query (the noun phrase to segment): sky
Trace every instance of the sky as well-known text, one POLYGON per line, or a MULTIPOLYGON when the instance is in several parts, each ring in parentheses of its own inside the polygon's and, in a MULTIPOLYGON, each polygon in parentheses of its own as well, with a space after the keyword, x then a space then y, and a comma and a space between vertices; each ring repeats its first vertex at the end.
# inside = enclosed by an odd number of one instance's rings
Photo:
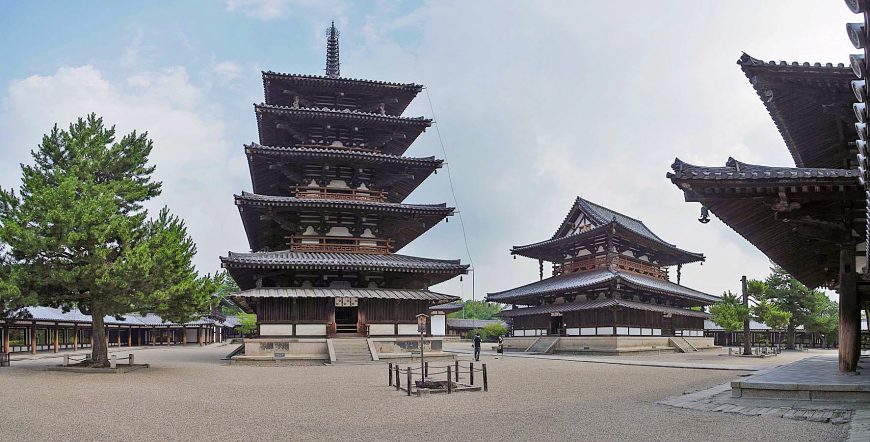
POLYGON ((747 163, 794 166, 776 127, 736 62, 743 51, 763 60, 847 63, 852 51, 844 24, 857 19, 842 2, 817 0, 700 2, 688 0, 630 1, 399 1, 265 0, 114 2, 57 2, 0 0, 0 187, 19 187, 21 162, 30 162, 30 153, 55 123, 62 127, 93 111, 123 132, 147 131, 156 144, 151 158, 164 193, 148 205, 153 212, 165 205, 185 220, 199 250, 194 263, 203 274, 217 271, 227 251, 249 251, 232 194, 252 190, 242 144, 258 140, 252 103, 263 102, 261 70, 322 75, 325 61, 325 29, 333 19, 341 33, 341 72, 344 77, 418 83, 426 86, 404 115, 433 117, 436 122, 408 151, 406 155, 446 157, 455 192, 454 200, 446 167, 431 177, 405 201, 413 203, 447 202, 462 214, 443 222, 405 248, 400 253, 473 263, 474 274, 433 287, 437 291, 475 298, 538 280, 538 262, 509 254, 510 247, 550 238, 577 195, 642 220, 658 235, 681 248, 706 254, 706 263, 683 266, 682 284, 713 294, 739 290, 741 275, 760 279, 768 274, 768 258, 714 217, 710 224, 698 224, 699 204, 684 202, 682 193, 665 177, 675 157, 698 165, 723 165, 730 155, 747 163))

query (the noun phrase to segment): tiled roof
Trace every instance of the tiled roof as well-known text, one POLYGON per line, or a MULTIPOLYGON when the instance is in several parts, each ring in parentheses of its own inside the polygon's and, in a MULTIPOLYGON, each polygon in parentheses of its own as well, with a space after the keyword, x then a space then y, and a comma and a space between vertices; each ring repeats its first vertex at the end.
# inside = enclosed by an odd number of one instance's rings
POLYGON ((311 208, 333 208, 387 212, 425 214, 445 216, 453 212, 455 208, 449 207, 444 203, 438 204, 409 204, 347 200, 313 199, 265 195, 242 192, 242 195, 234 195, 237 205, 245 204, 252 205, 311 208))
POLYGON ((761 180, 779 181, 786 179, 820 180, 827 181, 836 179, 857 180, 859 174, 857 170, 845 169, 814 168, 776 167, 747 164, 729 157, 725 167, 711 167, 697 166, 686 163, 677 158, 671 166, 674 172, 666 174, 668 178, 680 180, 761 180))
POLYGON ((480 319, 446 318, 446 325, 448 329, 452 329, 469 330, 481 328, 493 324, 498 324, 507 327, 507 325, 504 321, 495 319, 484 320, 480 319))
POLYGON ((554 276, 510 290, 487 294, 487 301, 501 302, 534 296, 557 295, 575 290, 596 286, 600 286, 615 280, 648 291, 662 294, 666 294, 697 301, 711 303, 716 302, 719 298, 669 281, 628 272, 613 271, 605 269, 554 276))
POLYGON ((658 242, 672 246, 673 244, 666 242, 656 235, 641 221, 579 197, 577 197, 571 209, 556 232, 551 239, 555 239, 563 235, 569 226, 569 223, 579 209, 598 225, 604 224, 615 221, 627 228, 643 236, 658 242))
POLYGON ((310 75, 283 73, 271 71, 262 71, 263 77, 267 77, 288 78, 327 83, 357 83, 363 85, 369 85, 387 87, 395 87, 417 92, 421 91, 423 86, 418 84, 380 81, 374 80, 339 77, 333 77, 314 75, 310 75))
POLYGON ((512 317, 532 315, 606 308, 615 307, 623 307, 628 309, 632 309, 674 314, 685 316, 706 318, 710 315, 699 311, 653 304, 622 300, 605 298, 590 301, 572 302, 568 303, 552 304, 534 307, 520 308, 502 311, 498 316, 505 317, 512 317))
POLYGON ((288 251, 276 251, 274 252, 244 253, 229 252, 228 257, 220 257, 223 263, 232 267, 319 269, 337 269, 402 271, 417 272, 465 272, 469 266, 461 264, 459 260, 443 260, 395 254, 382 255, 372 254, 296 252, 288 251))
POLYGON ((270 105, 266 104, 254 104, 256 113, 267 112, 281 114, 295 115, 303 117, 315 118, 319 120, 324 120, 328 118, 366 120, 386 122, 393 124, 404 124, 417 125, 427 127, 431 125, 432 120, 424 117, 406 117, 389 115, 377 113, 364 112, 346 109, 316 108, 308 108, 270 105))
POLYGON ((444 160, 437 159, 433 156, 419 158, 407 157, 376 152, 370 152, 347 149, 323 147, 303 147, 291 146, 287 147, 277 146, 265 146, 255 143, 245 146, 246 152, 252 153, 278 155, 285 156, 347 159, 374 162, 394 163, 408 166, 440 168, 444 160))
MULTIPOLYGON (((49 321, 90 324, 92 320, 91 315, 86 315, 82 313, 77 309, 72 309, 67 312, 60 308, 41 306, 29 306, 22 309, 15 313, 26 311, 26 315, 22 318, 26 320, 49 321)), ((138 314, 129 314, 121 316, 121 321, 112 316, 104 316, 104 323, 108 325, 151 326, 171 326, 188 325, 186 326, 217 324, 217 321, 210 318, 202 318, 181 324, 163 320, 160 316, 153 314, 140 315, 138 314)), ((0 321, 4 320, 0 317, 0 321)))
POLYGON ((271 297, 306 298, 336 298, 343 297, 389 299, 424 300, 433 301, 450 301, 458 299, 458 297, 424 290, 404 289, 358 288, 289 288, 266 287, 251 289, 233 294, 234 297, 252 298, 271 297))
MULTIPOLYGON (((751 320, 750 323, 750 330, 755 331, 766 331, 773 330, 768 325, 751 320)), ((724 329, 716 324, 710 319, 705 319, 704 324, 704 329, 711 331, 724 331, 724 329)), ((800 331, 804 330, 804 325, 799 325, 794 328, 800 331)), ((736 332, 737 333, 741 333, 742 329, 736 332)), ((785 329, 781 329, 778 331, 785 331, 785 329)))
POLYGON ((834 64, 830 63, 766 62, 754 58, 744 53, 737 62, 752 85, 775 124, 798 167, 821 167, 832 168, 841 167, 843 158, 849 156, 849 146, 841 140, 854 140, 857 136, 853 123, 857 121, 851 106, 855 100, 850 83, 855 77, 851 69, 842 63, 834 64))
POLYGON ((460 301, 456 301, 458 302, 453 302, 440 304, 431 306, 430 310, 444 311, 449 312, 458 311, 464 309, 464 304, 460 301))

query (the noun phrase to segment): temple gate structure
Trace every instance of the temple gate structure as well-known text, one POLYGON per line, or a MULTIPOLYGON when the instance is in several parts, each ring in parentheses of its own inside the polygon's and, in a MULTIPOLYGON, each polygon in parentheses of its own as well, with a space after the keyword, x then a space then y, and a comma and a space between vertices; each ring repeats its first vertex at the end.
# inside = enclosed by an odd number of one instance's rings
POLYGON ((666 349, 671 347, 683 350, 711 347, 714 339, 704 336, 704 319, 710 317, 699 308, 713 303, 719 298, 678 284, 682 265, 705 260, 703 254, 686 251, 664 241, 640 221, 578 197, 562 223, 550 239, 532 244, 513 247, 510 253, 539 260, 540 280, 524 286, 487 295, 487 300, 511 305, 511 309, 503 311, 499 316, 512 319, 512 336, 506 339, 506 349, 521 350, 538 346, 537 350, 589 353, 619 353, 666 349), (544 261, 552 263, 552 275, 544 278, 544 261), (668 267, 677 268, 676 283, 670 281, 668 267))
POLYGON ((243 253, 231 252, 220 261, 242 290, 233 297, 246 311, 256 313, 260 338, 392 337, 418 335, 416 315, 429 312, 431 306, 454 301, 458 297, 429 291, 429 287, 466 273, 469 267, 458 260, 441 260, 397 254, 399 250, 455 211, 445 204, 404 204, 408 195, 443 164, 435 157, 415 158, 401 156, 433 121, 422 117, 402 117, 402 113, 422 89, 421 85, 344 78, 339 76, 338 33, 333 24, 328 30, 326 76, 263 72, 265 103, 254 106, 260 141, 245 146, 253 191, 234 196, 251 250, 243 253))
MULTIPOLYGON (((667 177, 682 191, 687 202, 699 202, 702 207, 702 220, 712 213, 802 283, 811 288, 820 287, 837 290, 840 300, 839 370, 846 372, 855 372, 860 352, 860 308, 867 308, 870 285, 866 266, 867 242, 866 190, 861 167, 866 168, 866 151, 859 156, 859 144, 864 147, 868 136, 863 107, 853 109, 855 72, 842 64, 766 62, 743 53, 737 62, 768 111, 795 163, 794 168, 747 164, 730 157, 723 166, 695 166, 676 159, 667 177)), ((863 69, 864 59, 861 55, 856 71, 863 69)))

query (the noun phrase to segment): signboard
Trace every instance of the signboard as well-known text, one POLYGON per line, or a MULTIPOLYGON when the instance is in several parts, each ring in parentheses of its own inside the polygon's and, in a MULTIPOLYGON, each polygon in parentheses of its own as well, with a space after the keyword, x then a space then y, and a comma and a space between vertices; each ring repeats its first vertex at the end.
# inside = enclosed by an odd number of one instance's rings
POLYGON ((335 297, 335 307, 358 307, 358 298, 354 297, 335 297))

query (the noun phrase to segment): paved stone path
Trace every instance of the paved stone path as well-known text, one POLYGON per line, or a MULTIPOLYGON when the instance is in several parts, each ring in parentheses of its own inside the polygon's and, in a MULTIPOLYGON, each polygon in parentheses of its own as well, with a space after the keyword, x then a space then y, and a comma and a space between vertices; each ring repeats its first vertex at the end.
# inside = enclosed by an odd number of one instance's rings
MULTIPOLYGON (((621 365, 655 367, 718 370, 747 371, 758 371, 770 367, 759 365, 747 365, 706 363, 684 362, 670 362, 646 360, 618 359, 608 359, 578 356, 519 353, 510 352, 499 355, 491 351, 481 351, 482 354, 492 355, 513 358, 526 358, 580 362, 621 365)), ((474 352, 467 350, 462 350, 450 349, 444 351, 462 354, 471 354, 474 352)))

